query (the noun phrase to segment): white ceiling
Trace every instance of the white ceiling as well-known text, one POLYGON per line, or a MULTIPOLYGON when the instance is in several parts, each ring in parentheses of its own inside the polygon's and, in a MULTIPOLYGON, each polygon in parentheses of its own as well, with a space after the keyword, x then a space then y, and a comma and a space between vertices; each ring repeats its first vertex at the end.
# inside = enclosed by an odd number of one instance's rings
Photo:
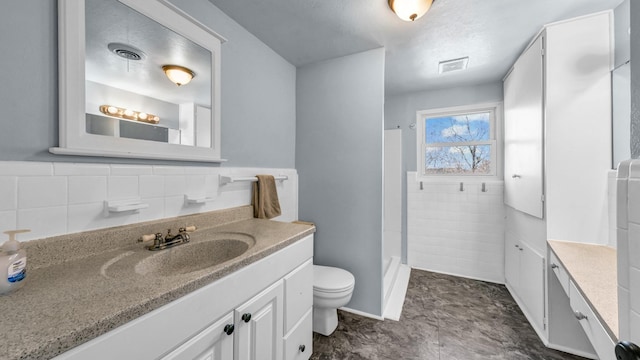
POLYGON ((208 0, 228 15, 292 64, 298 66, 385 46, 386 51, 385 70, 385 86, 387 95, 500 81, 520 53, 544 24, 590 13, 614 8, 623 0, 436 0, 428 13, 413 23, 401 21, 389 8, 387 0, 208 0), (468 70, 438 75, 438 61, 469 56, 468 70))

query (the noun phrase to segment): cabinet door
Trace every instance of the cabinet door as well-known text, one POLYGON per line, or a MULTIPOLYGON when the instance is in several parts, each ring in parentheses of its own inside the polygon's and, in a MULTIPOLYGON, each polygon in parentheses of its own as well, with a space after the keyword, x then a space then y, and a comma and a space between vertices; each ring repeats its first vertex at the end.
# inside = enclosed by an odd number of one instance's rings
POLYGON ((505 234, 505 282, 517 293, 519 292, 520 274, 520 260, 519 243, 517 240, 515 235, 508 231, 505 234))
POLYGON ((504 82, 504 110, 505 192, 505 204, 525 213, 541 218, 543 217, 543 61, 543 38, 539 37, 521 56, 514 65, 513 69, 504 82))
POLYGON ((234 355, 234 360, 282 360, 283 319, 283 281, 278 281, 235 310, 234 315, 236 329, 234 355))
POLYGON ((232 359, 234 339, 233 332, 228 328, 233 325, 233 314, 231 312, 195 336, 163 358, 161 360, 227 360, 232 359))
POLYGON ((544 304, 545 300, 544 285, 544 258, 534 251, 528 246, 520 243, 520 277, 519 296, 527 309, 532 321, 536 323, 538 329, 544 329, 544 304))

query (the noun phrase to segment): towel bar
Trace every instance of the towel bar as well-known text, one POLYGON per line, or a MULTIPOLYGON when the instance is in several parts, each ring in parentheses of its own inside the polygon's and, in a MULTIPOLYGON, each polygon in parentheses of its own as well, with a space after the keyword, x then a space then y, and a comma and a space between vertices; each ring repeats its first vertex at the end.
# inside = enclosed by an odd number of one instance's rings
MULTIPOLYGON (((258 178, 254 176, 252 177, 235 177, 219 175, 219 185, 224 185, 229 183, 240 182, 257 182, 258 178)), ((279 176, 274 176, 274 179, 277 180, 281 181, 288 180, 288 176, 284 175, 277 175, 279 176)))

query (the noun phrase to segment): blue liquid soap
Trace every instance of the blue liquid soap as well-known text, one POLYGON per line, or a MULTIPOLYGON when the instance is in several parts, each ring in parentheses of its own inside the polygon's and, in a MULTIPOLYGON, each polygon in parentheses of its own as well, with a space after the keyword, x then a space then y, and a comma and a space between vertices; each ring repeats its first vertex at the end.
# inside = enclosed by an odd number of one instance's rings
POLYGON ((9 239, 1 245, 2 252, 0 254, 0 294, 8 294, 18 289, 24 285, 26 276, 27 255, 25 250, 21 248, 20 243, 15 238, 16 234, 21 233, 28 232, 31 230, 14 230, 3 232, 9 236, 9 239))

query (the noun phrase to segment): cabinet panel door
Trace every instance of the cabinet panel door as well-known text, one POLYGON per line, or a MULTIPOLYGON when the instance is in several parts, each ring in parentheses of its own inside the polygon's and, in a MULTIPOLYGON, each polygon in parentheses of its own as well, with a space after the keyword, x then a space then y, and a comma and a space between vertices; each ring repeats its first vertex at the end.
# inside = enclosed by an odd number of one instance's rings
POLYGON ((274 284, 235 310, 234 315, 236 327, 234 360, 282 360, 283 316, 283 280, 274 284))
POLYGON ((531 249, 530 247, 521 243, 520 246, 520 279, 519 296, 526 307, 529 314, 540 330, 544 328, 544 305, 545 301, 544 284, 544 258, 531 249))
POLYGON ((505 80, 504 84, 505 174, 505 204, 525 213, 541 218, 543 217, 543 65, 543 38, 539 37, 521 56, 514 65, 513 70, 505 80))
POLYGON ((517 293, 519 293, 520 273, 520 264, 519 243, 513 233, 507 231, 505 234, 505 282, 517 293))
POLYGON ((313 301, 313 264, 311 259, 284 277, 285 308, 284 321, 284 333, 288 333, 312 305, 313 301))
POLYGON ((163 358, 161 360, 227 360, 232 359, 234 339, 233 333, 227 335, 224 328, 228 325, 233 325, 233 314, 231 312, 195 336, 163 358))

